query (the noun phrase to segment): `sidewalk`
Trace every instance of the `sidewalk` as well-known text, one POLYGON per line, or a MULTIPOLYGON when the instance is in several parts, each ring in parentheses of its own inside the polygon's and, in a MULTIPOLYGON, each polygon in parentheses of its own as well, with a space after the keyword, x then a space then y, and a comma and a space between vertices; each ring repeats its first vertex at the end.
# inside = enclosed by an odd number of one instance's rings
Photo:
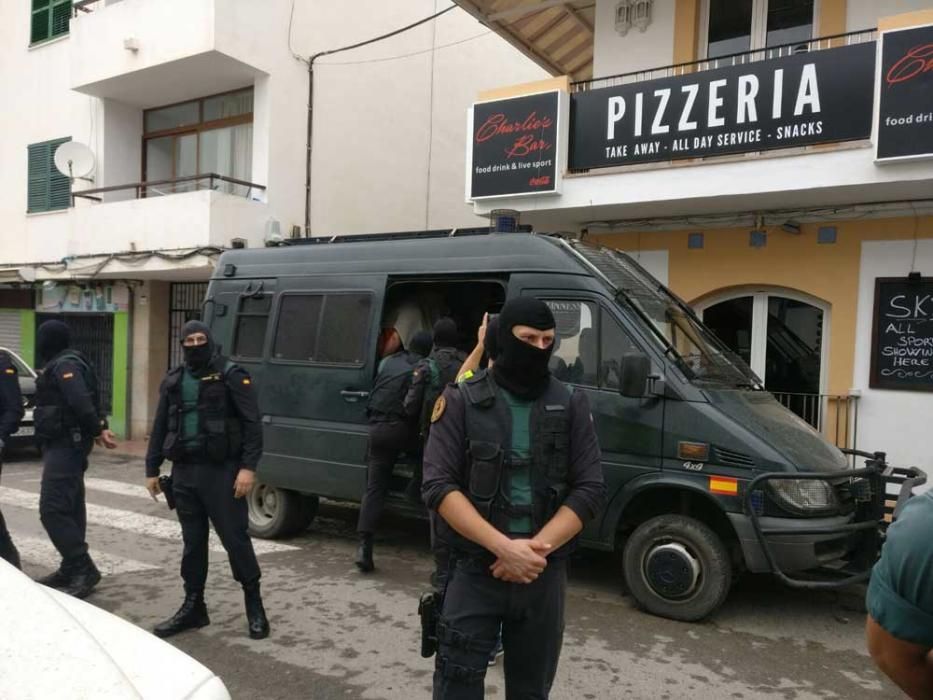
POLYGON ((115 449, 107 451, 110 455, 140 460, 144 459, 148 446, 148 440, 136 440, 122 441, 121 439, 115 449))

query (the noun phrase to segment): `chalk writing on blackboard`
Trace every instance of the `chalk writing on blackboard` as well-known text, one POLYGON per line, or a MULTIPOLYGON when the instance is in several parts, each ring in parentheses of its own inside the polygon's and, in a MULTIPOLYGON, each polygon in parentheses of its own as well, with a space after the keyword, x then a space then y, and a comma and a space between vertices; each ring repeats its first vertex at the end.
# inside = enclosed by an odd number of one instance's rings
POLYGON ((928 391, 933 391, 933 278, 880 278, 876 280, 871 361, 870 386, 874 388, 928 391))

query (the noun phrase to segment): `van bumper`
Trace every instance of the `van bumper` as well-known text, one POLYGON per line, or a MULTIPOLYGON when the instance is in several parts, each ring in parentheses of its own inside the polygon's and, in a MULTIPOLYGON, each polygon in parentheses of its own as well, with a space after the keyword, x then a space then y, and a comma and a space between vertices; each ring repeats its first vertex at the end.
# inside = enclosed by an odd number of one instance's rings
MULTIPOLYGON (((835 516, 823 518, 801 519, 769 517, 758 517, 763 529, 785 529, 788 534, 767 536, 767 540, 776 564, 784 572, 795 572, 818 568, 847 557, 859 544, 859 536, 844 532, 818 535, 808 534, 794 535, 793 529, 810 530, 818 528, 830 530, 841 529, 854 522, 854 516, 835 516)), ((738 513, 726 513, 730 520, 737 535, 744 557, 747 570, 754 573, 771 572, 771 568, 749 517, 738 513)))

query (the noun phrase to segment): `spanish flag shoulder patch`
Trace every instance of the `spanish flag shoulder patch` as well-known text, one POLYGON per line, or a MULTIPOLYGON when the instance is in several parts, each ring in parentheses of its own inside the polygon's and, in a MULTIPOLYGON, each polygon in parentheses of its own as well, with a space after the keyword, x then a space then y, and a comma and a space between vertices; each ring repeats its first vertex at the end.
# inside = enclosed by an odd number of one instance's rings
POLYGON ((246 385, 250 385, 251 383, 251 379, 249 378, 245 378, 242 380, 242 384, 246 385))
POLYGON ((442 394, 437 400, 434 405, 431 417, 431 423, 437 422, 443 415, 445 411, 446 407, 446 399, 442 394))
POLYGON ((67 380, 71 379, 75 376, 73 372, 66 372, 62 374, 62 379, 67 380))
POLYGON ((15 369, 11 368, 8 368, 4 370, 6 374, 10 374, 11 375, 16 373, 15 369))

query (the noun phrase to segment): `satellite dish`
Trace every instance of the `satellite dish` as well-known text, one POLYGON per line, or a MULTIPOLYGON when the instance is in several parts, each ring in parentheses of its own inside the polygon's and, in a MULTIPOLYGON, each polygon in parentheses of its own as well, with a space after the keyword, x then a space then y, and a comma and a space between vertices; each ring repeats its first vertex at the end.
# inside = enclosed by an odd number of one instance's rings
POLYGON ((93 171, 95 167, 95 158, 89 147, 82 143, 73 141, 62 143, 57 149, 54 155, 54 164, 59 172, 73 180, 77 178, 93 182, 92 178, 88 177, 93 171))

